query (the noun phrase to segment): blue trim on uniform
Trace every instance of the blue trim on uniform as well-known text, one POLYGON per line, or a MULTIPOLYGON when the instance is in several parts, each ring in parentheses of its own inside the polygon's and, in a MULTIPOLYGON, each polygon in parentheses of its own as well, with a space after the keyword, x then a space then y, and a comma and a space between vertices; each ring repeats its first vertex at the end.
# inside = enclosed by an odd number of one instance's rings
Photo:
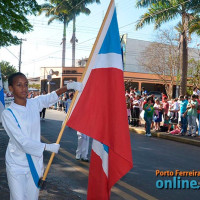
MULTIPOLYGON (((32 159, 31 155, 26 153, 26 155, 28 162, 29 166, 32 176, 33 179, 36 186, 36 187, 40 189, 39 184, 38 186, 39 181, 39 177, 36 169, 32 159)), ((10 108, 7 108, 7 110, 9 110, 12 114, 15 119, 15 120, 17 123, 19 128, 21 129, 20 125, 16 117, 13 112, 10 108)))
POLYGON ((3 87, 0 91, 0 100, 5 107, 4 95, 3 89, 3 87))
POLYGON ((116 8, 115 8, 110 25, 107 32, 102 45, 100 50, 99 53, 100 54, 114 53, 121 54, 121 50, 120 39, 118 25, 117 21, 116 8))

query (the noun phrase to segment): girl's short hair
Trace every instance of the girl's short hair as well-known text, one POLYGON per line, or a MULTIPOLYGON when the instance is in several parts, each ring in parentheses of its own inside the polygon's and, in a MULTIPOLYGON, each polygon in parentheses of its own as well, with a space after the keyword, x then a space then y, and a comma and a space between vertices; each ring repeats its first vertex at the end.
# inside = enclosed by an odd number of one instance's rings
POLYGON ((8 84, 9 86, 13 86, 14 77, 15 78, 18 76, 24 76, 26 79, 26 77, 23 73, 19 72, 11 74, 8 78, 8 84))

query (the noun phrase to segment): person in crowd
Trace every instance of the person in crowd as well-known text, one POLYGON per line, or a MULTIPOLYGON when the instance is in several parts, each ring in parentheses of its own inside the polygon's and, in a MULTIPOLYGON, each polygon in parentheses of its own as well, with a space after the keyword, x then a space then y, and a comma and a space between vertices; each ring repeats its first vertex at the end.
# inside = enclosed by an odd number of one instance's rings
POLYGON ((61 111, 62 111, 63 105, 62 94, 59 98, 58 103, 58 110, 61 111))
POLYGON ((148 94, 147 93, 147 92, 144 87, 142 87, 141 92, 142 97, 143 97, 148 94))
POLYGON ((65 107, 65 112, 67 113, 68 110, 71 104, 72 100, 74 96, 74 94, 72 91, 69 95, 69 99, 67 99, 65 107))
POLYGON ((30 93, 30 98, 34 98, 34 92, 32 90, 30 93))
POLYGON ((196 87, 198 86, 194 86, 193 89, 193 94, 199 96, 200 96, 200 92, 198 88, 196 87))
POLYGON ((40 132, 40 117, 39 113, 44 107, 48 107, 52 105, 59 100, 58 96, 67 91, 67 89, 81 90, 83 84, 74 82, 70 83, 63 87, 51 93, 46 95, 42 95, 35 98, 27 99, 28 91, 28 81, 25 75, 19 72, 10 75, 8 79, 9 89, 14 95, 14 100, 8 108, 4 110, 1 117, 2 119, 2 124, 6 131, 9 137, 9 140, 6 152, 6 166, 7 178, 10 191, 10 200, 37 200, 39 195, 39 190, 35 183, 30 170, 31 164, 29 167, 27 156, 31 159, 34 165, 39 177, 41 177, 43 173, 43 154, 44 150, 52 152, 57 153, 61 145, 55 143, 51 144, 42 143, 40 140, 41 135, 40 132))
POLYGON ((140 110, 140 99, 139 101, 140 97, 139 95, 136 95, 135 99, 132 104, 133 104, 133 126, 137 126, 138 127, 139 126, 139 122, 140 110))
MULTIPOLYGON (((43 108, 41 112, 40 111, 40 116, 41 120, 43 120, 44 122, 45 118, 46 108, 43 108)), ((45 89, 42 93, 42 95, 45 95, 46 93, 45 89)))
POLYGON ((141 93, 135 86, 134 90, 134 94, 137 96, 141 94, 141 93))
POLYGON ((67 102, 66 94, 64 94, 62 98, 63 104, 63 110, 65 113, 66 109, 66 100, 67 102))
POLYGON ((131 108, 130 110, 131 106, 130 96, 128 95, 126 95, 126 104, 127 110, 128 122, 130 126, 130 122, 131 108))
POLYGON ((56 109, 57 111, 58 103, 58 102, 56 102, 53 107, 55 111, 56 109))
MULTIPOLYGON (((154 107, 155 101, 155 95, 153 94, 149 96, 151 97, 151 102, 154 107)), ((151 129, 155 128, 154 127, 154 121, 152 119, 151 129)))
POLYGON ((135 94, 132 92, 131 91, 130 95, 131 109, 130 107, 131 111, 131 125, 135 124, 134 123, 133 120, 134 116, 133 109, 133 102, 135 98, 135 94))
POLYGON ((134 87, 132 85, 129 89, 130 91, 130 95, 133 94, 134 94, 134 87))
POLYGON ((155 129, 156 131, 160 131, 160 123, 162 120, 162 104, 161 104, 159 99, 157 99, 155 100, 154 109, 154 115, 155 129))
POLYGON ((180 110, 178 100, 178 98, 176 98, 172 100, 172 103, 170 107, 170 120, 177 120, 178 118, 178 111, 180 110))
POLYGON ((130 94, 129 90, 126 90, 125 92, 125 96, 129 95, 127 96, 131 95, 130 94))
POLYGON ((188 100, 184 99, 184 96, 181 95, 179 98, 180 103, 180 107, 181 123, 181 135, 185 135, 187 131, 187 110, 188 100))
POLYGON ((164 96, 163 103, 163 118, 164 116, 164 119, 167 114, 168 116, 169 106, 167 95, 165 98, 164 96))
POLYGON ((164 102, 164 99, 167 98, 168 99, 167 95, 165 93, 161 93, 162 95, 162 102, 164 102))
POLYGON ((172 104, 170 106, 170 110, 169 108, 170 114, 170 119, 169 124, 170 122, 168 131, 169 133, 172 127, 173 124, 173 129, 175 130, 177 129, 178 121, 179 118, 178 113, 180 109, 177 97, 176 99, 172 100, 172 104))
POLYGON ((144 119, 146 123, 146 136, 150 137, 151 135, 151 130, 150 132, 152 120, 153 119, 154 109, 153 105, 151 101, 151 99, 153 98, 149 97, 147 98, 147 102, 144 106, 144 111, 145 111, 144 115, 144 119))
POLYGON ((80 160, 84 162, 89 162, 88 156, 89 144, 89 136, 86 135, 77 131, 78 141, 78 143, 76 153, 76 160, 80 160))
POLYGON ((169 123, 170 119, 168 115, 165 115, 164 118, 163 126, 160 127, 160 131, 163 132, 167 132, 169 128, 169 123))
POLYGON ((187 106, 188 112, 187 110, 188 122, 189 129, 188 134, 188 136, 192 136, 195 137, 196 135, 196 124, 197 114, 198 102, 196 100, 196 96, 194 93, 191 97, 191 101, 190 101, 187 106))

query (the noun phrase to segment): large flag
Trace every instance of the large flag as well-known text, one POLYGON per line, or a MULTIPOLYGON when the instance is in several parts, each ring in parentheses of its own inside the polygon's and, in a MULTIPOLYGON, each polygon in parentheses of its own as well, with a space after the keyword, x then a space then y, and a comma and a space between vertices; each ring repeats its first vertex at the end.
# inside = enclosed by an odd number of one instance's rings
POLYGON ((82 93, 77 96, 70 116, 66 125, 93 138, 89 177, 87 198, 90 199, 106 200, 110 198, 110 191, 112 186, 133 167, 132 158, 130 139, 128 124, 127 112, 125 100, 125 92, 123 74, 123 68, 121 50, 119 33, 115 6, 113 0, 111 0, 109 7, 90 56, 88 63, 88 68, 82 83, 84 86, 82 93))
POLYGON ((1 69, 1 65, 0 67, 0 123, 1 121, 1 117, 2 111, 3 111, 5 106, 4 97, 3 87, 2 80, 1 69))

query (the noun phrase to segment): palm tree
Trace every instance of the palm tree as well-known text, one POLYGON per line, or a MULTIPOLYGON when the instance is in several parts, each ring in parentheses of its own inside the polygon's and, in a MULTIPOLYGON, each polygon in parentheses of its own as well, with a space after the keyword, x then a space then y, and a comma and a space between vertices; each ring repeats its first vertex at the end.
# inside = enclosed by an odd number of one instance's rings
POLYGON ((71 12, 73 17, 73 32, 72 37, 70 41, 72 44, 72 67, 75 67, 75 45, 78 41, 76 37, 76 17, 80 14, 82 13, 88 15, 92 12, 85 6, 87 5, 96 2, 96 3, 100 3, 100 0, 80 0, 63 0, 61 4, 60 5, 61 10, 67 8, 69 9, 69 12, 71 12), (71 6, 68 8, 69 4, 71 6), (66 3, 66 7, 65 5, 66 3))
POLYGON ((41 5, 41 9, 39 13, 40 14, 44 12, 46 17, 50 17, 50 19, 48 21, 48 25, 52 23, 55 19, 56 20, 63 22, 63 36, 62 43, 63 47, 62 54, 62 67, 65 67, 65 60, 66 42, 66 30, 67 26, 72 19, 72 16, 68 13, 66 9, 61 11, 59 1, 60 3, 63 1, 49 0, 49 3, 46 3, 41 5))
MULTIPOLYGON (((66 29, 69 23, 69 22, 73 20, 73 25, 72 48, 73 55, 72 60, 72 66, 75 66, 75 43, 76 39, 75 32, 75 22, 76 16, 77 16, 81 13, 88 15, 90 14, 90 10, 86 7, 88 4, 96 2, 96 3, 100 3, 100 0, 53 0, 49 0, 49 3, 44 3, 46 4, 41 5, 41 9, 40 14, 45 11, 45 15, 50 18, 47 24, 51 24, 54 20, 58 20, 62 22, 63 22, 64 27, 63 28, 63 39, 62 43, 63 47, 62 56, 62 67, 65 67, 65 63, 66 35, 66 29)), ((62 78, 61 77, 61 87, 63 84, 62 78)))
POLYGON ((142 28, 145 24, 149 24, 153 22, 155 25, 155 29, 159 28, 162 24, 178 17, 179 15, 181 18, 181 23, 183 27, 181 32, 180 39, 180 58, 181 80, 181 85, 180 83, 181 89, 181 95, 186 95, 187 80, 188 58, 188 41, 187 37, 189 24, 194 18, 194 16, 200 12, 200 0, 184 0, 186 1, 180 0, 137 0, 137 2, 136 6, 139 8, 144 8, 148 7, 148 11, 141 16, 137 23, 136 28, 137 29, 142 28))
POLYGON ((196 15, 198 16, 195 16, 193 20, 191 20, 191 22, 189 24, 189 34, 195 33, 200 36, 200 16, 196 15))

